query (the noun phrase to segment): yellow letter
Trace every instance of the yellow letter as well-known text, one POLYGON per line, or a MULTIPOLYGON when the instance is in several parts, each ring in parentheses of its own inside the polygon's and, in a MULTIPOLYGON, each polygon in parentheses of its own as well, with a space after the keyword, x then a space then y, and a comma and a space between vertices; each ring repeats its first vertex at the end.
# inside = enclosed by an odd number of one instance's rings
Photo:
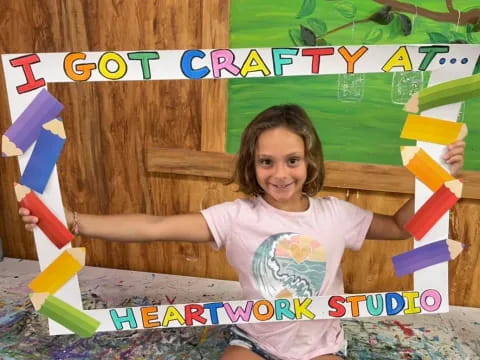
POLYGON ((387 72, 391 71, 392 67, 403 67, 404 71, 412 71, 412 65, 410 59, 409 54, 405 46, 401 46, 392 56, 382 68, 383 71, 387 72))
POLYGON ((181 325, 184 325, 185 321, 184 319, 177 309, 173 306, 169 306, 166 311, 162 324, 163 327, 167 327, 170 321, 174 321, 174 320, 178 321, 181 325))
POLYGON ((250 72, 258 71, 262 71, 263 75, 266 76, 270 75, 270 71, 267 67, 263 60, 255 49, 252 49, 248 55, 247 58, 243 64, 240 72, 243 77, 244 77, 250 72))
POLYGON ((314 319, 315 318, 315 314, 314 314, 309 310, 307 308, 312 302, 312 298, 307 298, 301 303, 300 304, 299 299, 295 298, 296 299, 293 299, 294 303, 294 307, 296 316, 297 319, 301 319, 302 315, 304 315, 308 318, 310 319, 314 319))

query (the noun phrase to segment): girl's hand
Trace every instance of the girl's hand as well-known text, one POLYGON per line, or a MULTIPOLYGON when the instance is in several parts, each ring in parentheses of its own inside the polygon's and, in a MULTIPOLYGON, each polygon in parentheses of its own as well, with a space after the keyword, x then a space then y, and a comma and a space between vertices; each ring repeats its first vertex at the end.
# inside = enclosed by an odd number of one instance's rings
POLYGON ((466 144, 463 140, 459 140, 447 146, 447 150, 443 157, 446 163, 450 165, 450 170, 452 175, 454 175, 463 167, 464 161, 464 152, 466 144))
POLYGON ((19 210, 19 214, 21 217, 23 222, 24 222, 26 230, 32 231, 36 227, 38 222, 38 218, 34 216, 30 215, 30 211, 28 209, 21 207, 19 210))

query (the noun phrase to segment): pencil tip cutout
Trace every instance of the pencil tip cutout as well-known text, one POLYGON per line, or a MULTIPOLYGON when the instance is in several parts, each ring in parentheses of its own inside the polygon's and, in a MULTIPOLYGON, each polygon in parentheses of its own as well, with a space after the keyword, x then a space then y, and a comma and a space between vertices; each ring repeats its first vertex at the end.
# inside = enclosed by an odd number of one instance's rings
POLYGON ((14 183, 14 187, 17 200, 19 203, 31 190, 31 189, 25 186, 18 183, 14 183))
POLYGON ((17 156, 22 155, 23 151, 19 148, 16 145, 16 144, 11 141, 10 140, 6 135, 2 135, 2 157, 17 156))
POLYGON ((447 244, 451 257, 452 260, 456 258, 463 250, 465 248, 465 244, 455 240, 447 239, 447 244))
POLYGON ((73 248, 66 250, 75 260, 77 260, 80 265, 85 265, 86 253, 86 248, 84 247, 80 247, 76 248, 73 248))
POLYGON ((463 187, 463 179, 453 179, 455 180, 446 181, 444 185, 445 185, 445 187, 449 189, 457 198, 461 198, 463 187))
POLYGON ((31 301, 33 305, 35 310, 38 311, 43 305, 45 301, 50 294, 47 292, 42 292, 40 293, 31 293, 29 296, 31 301))
POLYGON ((418 104, 419 103, 418 96, 418 92, 416 93, 414 93, 404 106, 404 110, 411 113, 418 113, 419 109, 418 104))
POLYGON ((468 134, 468 128, 466 124, 464 122, 461 127, 461 129, 458 136, 457 140, 463 140, 468 134))
POLYGON ((46 131, 47 130, 63 139, 66 139, 66 136, 63 124, 63 122, 58 119, 54 119, 44 124, 43 127, 46 131))
POLYGON ((401 154, 403 165, 405 166, 410 163, 410 162, 414 157, 416 154, 420 149, 420 147, 416 146, 401 146, 401 154))

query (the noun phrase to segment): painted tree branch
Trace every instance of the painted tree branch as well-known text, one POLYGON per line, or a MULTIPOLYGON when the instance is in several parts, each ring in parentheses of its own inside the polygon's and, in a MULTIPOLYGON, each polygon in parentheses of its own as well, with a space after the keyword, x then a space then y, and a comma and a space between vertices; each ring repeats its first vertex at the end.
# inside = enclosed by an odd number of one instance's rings
POLYGON ((393 10, 419 15, 436 21, 447 22, 460 25, 475 24, 480 21, 480 9, 474 9, 464 12, 459 12, 453 8, 453 4, 451 0, 446 0, 448 11, 450 12, 446 13, 436 12, 407 3, 402 2, 395 0, 372 0, 375 2, 384 5, 390 5, 393 10))

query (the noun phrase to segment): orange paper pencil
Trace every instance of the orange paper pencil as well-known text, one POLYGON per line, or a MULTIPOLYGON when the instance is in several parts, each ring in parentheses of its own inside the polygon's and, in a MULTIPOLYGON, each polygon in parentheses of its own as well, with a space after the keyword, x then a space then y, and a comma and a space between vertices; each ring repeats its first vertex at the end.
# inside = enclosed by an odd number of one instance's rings
POLYGON ((54 243, 56 247, 60 249, 71 241, 75 237, 52 212, 47 207, 30 188, 20 184, 15 184, 15 191, 17 200, 22 207, 29 209, 32 215, 38 217, 38 226, 50 240, 54 243))
POLYGON ((461 196, 463 185, 463 179, 456 179, 447 182, 442 185, 422 206, 414 215, 404 227, 408 232, 414 236, 416 240, 421 240, 425 235, 436 223, 458 200, 461 196))
POLYGON ((434 143, 446 145, 465 138, 468 132, 467 127, 465 123, 460 123, 422 116, 419 115, 409 114, 406 120, 400 136, 401 138, 417 140, 434 143))
POLYGON ((438 190, 444 183, 456 179, 451 175, 434 160, 422 149, 416 146, 401 146, 401 154, 403 165, 428 187, 434 192, 438 190))

